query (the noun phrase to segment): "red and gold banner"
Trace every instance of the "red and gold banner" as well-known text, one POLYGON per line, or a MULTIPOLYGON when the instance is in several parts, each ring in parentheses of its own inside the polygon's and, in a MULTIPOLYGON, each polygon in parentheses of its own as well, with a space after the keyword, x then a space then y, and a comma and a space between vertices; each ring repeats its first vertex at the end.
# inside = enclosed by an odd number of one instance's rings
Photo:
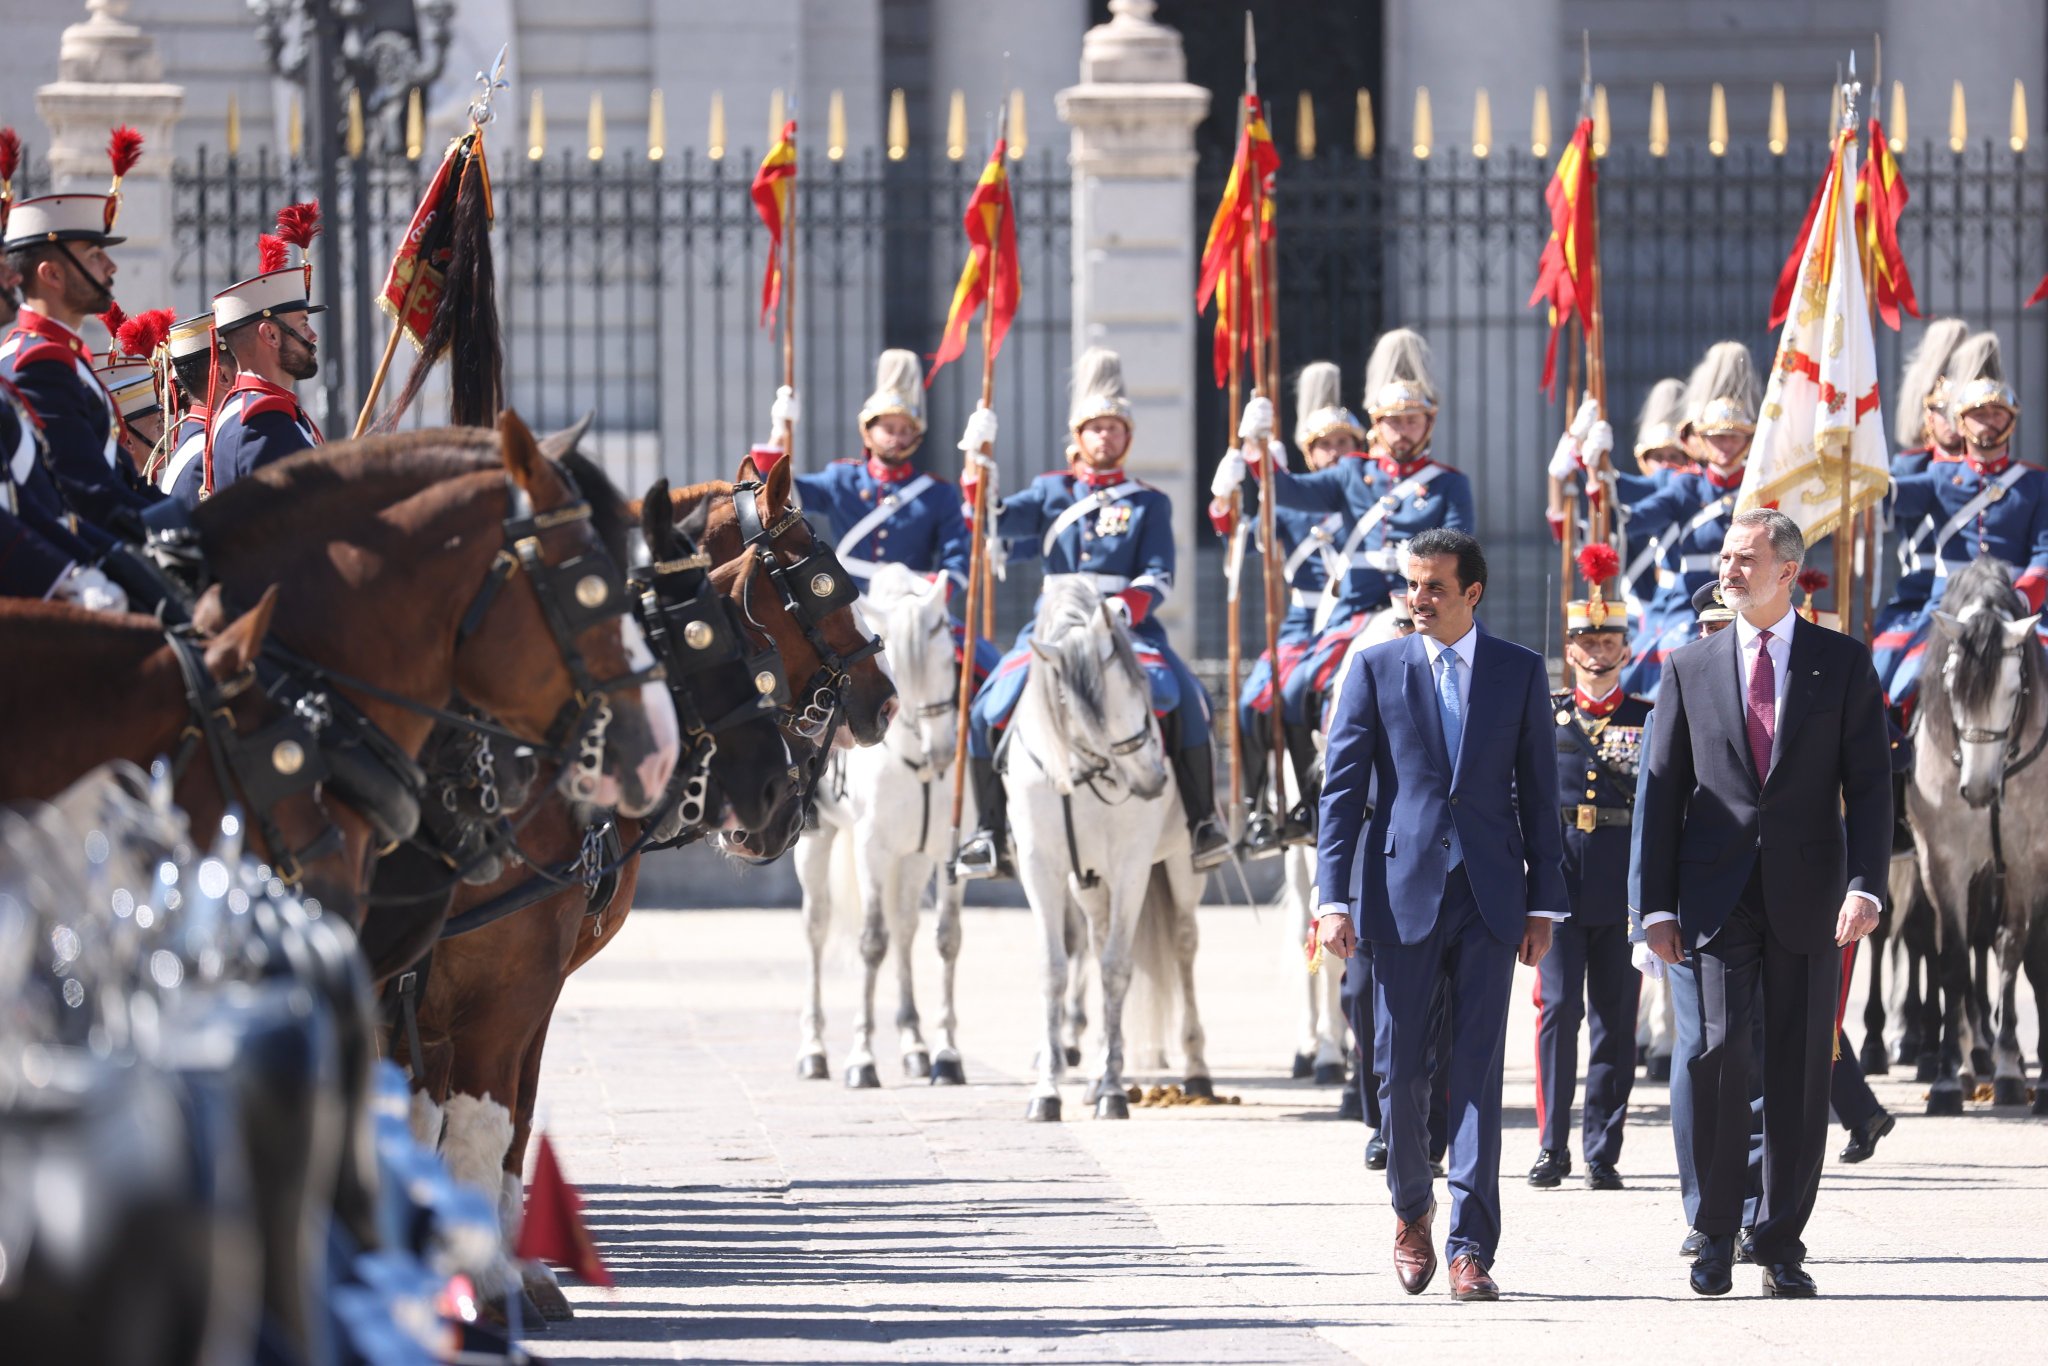
POLYGON ((767 152, 752 182, 751 197, 769 234, 769 246, 762 290, 761 321, 764 326, 769 322, 780 299, 783 269, 783 243, 790 192, 797 170, 797 155, 795 146, 796 122, 786 121, 777 142, 767 152))
POLYGON ((1572 137, 1560 155, 1557 168, 1544 195, 1551 214, 1552 231, 1540 257, 1538 279, 1526 306, 1548 303, 1551 326, 1540 383, 1546 394, 1555 391, 1557 341, 1574 313, 1589 327, 1597 308, 1594 263, 1597 256, 1596 165, 1591 146, 1594 121, 1589 117, 1580 119, 1572 137))
POLYGON ((970 251, 956 286, 942 338, 926 380, 928 386, 941 367, 964 353, 968 328, 976 311, 987 301, 990 311, 989 345, 991 357, 998 352, 1017 310, 1021 289, 1014 211, 1006 167, 1006 140, 999 138, 967 204, 963 224, 970 251))

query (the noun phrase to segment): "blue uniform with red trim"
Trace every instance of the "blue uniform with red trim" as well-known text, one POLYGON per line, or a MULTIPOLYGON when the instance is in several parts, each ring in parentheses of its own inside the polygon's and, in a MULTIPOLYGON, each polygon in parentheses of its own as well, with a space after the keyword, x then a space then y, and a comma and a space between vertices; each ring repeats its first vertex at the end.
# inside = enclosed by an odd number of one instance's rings
POLYGON ((29 480, 48 477, 41 467, 40 432, 32 416, 18 406, 10 387, 0 381, 0 596, 43 599, 70 564, 86 555, 84 547, 64 533, 61 544, 22 514, 29 480))
POLYGON ((159 488, 189 508, 196 507, 201 498, 204 469, 204 449, 211 413, 204 404, 194 404, 180 416, 167 442, 170 453, 159 476, 159 488))
POLYGON ((1423 531, 1440 528, 1477 531, 1470 480, 1463 473, 1426 456, 1404 464, 1383 456, 1344 461, 1303 476, 1261 463, 1260 478, 1269 480, 1278 508, 1344 516, 1346 530, 1338 545, 1340 562, 1348 562, 1332 608, 1315 642, 1282 681, 1283 717, 1288 724, 1306 725, 1308 699, 1323 694, 1358 631, 1404 587, 1398 547, 1423 531))
POLYGON ((251 373, 242 373, 224 396, 212 421, 212 493, 216 493, 259 468, 323 443, 323 437, 292 392, 251 373))
POLYGON ((1702 470, 1672 474, 1635 499, 1618 489, 1616 502, 1623 511, 1631 546, 1655 540, 1656 589, 1631 640, 1631 660, 1621 682, 1627 691, 1649 695, 1655 692, 1665 656, 1694 637, 1697 618, 1690 605, 1694 591, 1719 577, 1718 556, 1733 518, 1742 478, 1740 469, 1724 477, 1702 470))
MULTIPOLYGON (((963 601, 968 582, 972 544, 962 512, 961 492, 955 484, 905 463, 892 466, 872 458, 837 460, 820 471, 793 476, 807 517, 822 513, 829 521, 839 560, 864 590, 878 566, 894 562, 922 575, 944 574, 963 601)), ((985 678, 997 663, 998 653, 992 641, 976 640, 976 678, 985 678)), ((966 631, 956 617, 954 631, 957 656, 966 631)))
MULTIPOLYGON (((1154 611, 1172 590, 1175 566, 1171 503, 1167 495, 1116 470, 1104 476, 1061 471, 1043 474, 1000 504, 994 528, 1018 560, 1044 555, 1046 575, 1091 575, 1106 597, 1120 597, 1130 608, 1133 645, 1151 683, 1155 711, 1162 716, 1178 711, 1182 748, 1209 743, 1209 701, 1203 687, 1173 650, 1154 611)), ((993 731, 1006 724, 1023 690, 1032 656, 1028 643, 1035 627, 1035 612, 973 700, 970 730, 971 753, 983 759, 993 757, 993 731)))
MULTIPOLYGON (((1315 616, 1332 570, 1341 563, 1337 556, 1348 523, 1342 513, 1319 514, 1288 507, 1275 507, 1275 528, 1283 563, 1287 609, 1277 629, 1278 671, 1282 686, 1317 641, 1315 616)), ((1248 727, 1254 714, 1269 712, 1273 701, 1273 651, 1262 651, 1242 684, 1236 704, 1248 727)), ((1247 511, 1247 561, 1244 573, 1245 592, 1255 592, 1263 577, 1249 566, 1250 557, 1259 553, 1260 541, 1256 516, 1247 511)))
POLYGON ((141 511, 160 499, 143 481, 120 443, 116 405, 92 366, 92 353, 75 331, 24 306, 13 329, 0 342, 0 378, 10 381, 41 422, 48 471, 65 509, 104 532, 115 533, 133 524, 141 511))
POLYGON ((2037 612, 2048 589, 2048 472, 2007 458, 1993 463, 1935 459, 1920 473, 1894 478, 1891 493, 1892 524, 1898 529, 1902 579, 1876 621, 1872 646, 1873 661, 1891 704, 1902 707, 1915 696, 1933 613, 1940 603, 1950 574, 1982 555, 1996 556, 2014 569, 2019 588, 2037 612))

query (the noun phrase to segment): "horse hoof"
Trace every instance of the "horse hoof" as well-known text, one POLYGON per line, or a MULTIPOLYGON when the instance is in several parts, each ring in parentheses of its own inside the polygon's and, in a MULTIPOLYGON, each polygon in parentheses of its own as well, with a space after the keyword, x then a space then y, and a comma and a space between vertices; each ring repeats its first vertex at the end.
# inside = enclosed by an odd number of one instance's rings
POLYGON ((1971 1054, 1971 1071, 1977 1079, 1989 1075, 1995 1071, 1995 1062, 1989 1050, 1982 1048, 1973 1048, 1971 1054))
POLYGON ((1314 1083, 1318 1086, 1329 1086, 1342 1085, 1347 1079, 1346 1067, 1340 1062, 1318 1064, 1314 1070, 1314 1083))
POLYGON ((1866 1076, 1880 1076, 1888 1074, 1890 1061, 1882 1042, 1873 1036, 1867 1039, 1860 1053, 1859 1062, 1866 1076))
POLYGON ((930 1054, 923 1050, 917 1050, 904 1055, 902 1064, 905 1076, 912 1079, 925 1077, 931 1072, 932 1064, 930 1054))
POLYGON ((2027 1103, 2026 1087, 2022 1077, 2000 1076, 1993 1079, 1993 1104, 1997 1106, 2020 1106, 2027 1103))
POLYGON ((1936 1080, 1939 1073, 1939 1063, 1938 1058, 1923 1055, 1917 1059, 1915 1066, 1915 1081, 1921 1083, 1930 1083, 1936 1080))
POLYGON ((1110 1091, 1103 1094, 1096 1100, 1094 1114, 1097 1119, 1121 1119, 1126 1120, 1130 1118, 1129 1102, 1124 1094, 1118 1091, 1110 1091))
POLYGON ((1186 1077, 1181 1086, 1183 1095, 1192 1099, 1213 1099, 1215 1095, 1212 1079, 1206 1075, 1186 1077))
POLYGON ((1026 1120, 1030 1122, 1058 1122, 1061 1118, 1061 1099, 1056 1096, 1035 1096, 1027 1104, 1026 1120))
POLYGON ((930 1064, 929 1079, 932 1085, 965 1085, 964 1067, 960 1059, 940 1057, 930 1064))
POLYGON ((797 1070, 799 1078, 805 1080, 824 1080, 829 1078, 829 1065, 823 1053, 805 1055, 798 1061, 797 1070))
POLYGON ((1292 1065, 1292 1079, 1305 1079, 1315 1074, 1315 1067, 1312 1055, 1298 1052, 1294 1055, 1292 1065))
POLYGON ((870 1089, 879 1088, 880 1084, 876 1065, 871 1062, 854 1066, 849 1066, 846 1073, 846 1086, 850 1089, 870 1089))
POLYGON ((1929 1093, 1926 1104, 1925 1113, 1930 1116, 1961 1116, 1964 1112, 1963 1092, 1959 1087, 1943 1088, 1938 1087, 1929 1093))
POLYGON ((1070 1067, 1076 1067, 1080 1065, 1082 1058, 1082 1053, 1080 1047, 1073 1045, 1069 1045, 1064 1048, 1065 1064, 1070 1067))

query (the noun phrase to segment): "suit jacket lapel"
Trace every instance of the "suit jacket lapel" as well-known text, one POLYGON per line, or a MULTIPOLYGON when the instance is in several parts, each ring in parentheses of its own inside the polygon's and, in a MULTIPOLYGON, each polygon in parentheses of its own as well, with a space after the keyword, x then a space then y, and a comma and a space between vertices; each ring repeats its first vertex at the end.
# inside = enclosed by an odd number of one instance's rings
POLYGON ((1739 645, 1736 626, 1731 624, 1705 642, 1703 664, 1709 677, 1708 696, 1743 770, 1761 787, 1748 737, 1746 700, 1743 688, 1743 672, 1739 663, 1739 645))
POLYGON ((1773 736, 1772 771, 1775 772, 1789 735, 1803 722, 1815 699, 1821 682, 1817 666, 1821 643, 1817 627, 1802 620, 1794 626, 1788 652, 1786 668, 1790 676, 1786 684, 1785 700, 1773 736))
POLYGON ((1459 755, 1453 757, 1452 784, 1454 788, 1463 773, 1466 757, 1471 751, 1475 718, 1482 714, 1482 708, 1494 704, 1496 691, 1496 675, 1505 663, 1505 656, 1494 647, 1495 643, 1490 636, 1475 625, 1476 636, 1473 651, 1471 687, 1466 699, 1464 735, 1459 755))
POLYGON ((1434 673, 1428 651, 1419 633, 1409 637, 1404 652, 1405 693, 1411 714, 1419 733, 1426 738, 1427 746, 1441 773, 1448 781, 1451 771, 1442 725, 1440 706, 1436 698, 1434 673))

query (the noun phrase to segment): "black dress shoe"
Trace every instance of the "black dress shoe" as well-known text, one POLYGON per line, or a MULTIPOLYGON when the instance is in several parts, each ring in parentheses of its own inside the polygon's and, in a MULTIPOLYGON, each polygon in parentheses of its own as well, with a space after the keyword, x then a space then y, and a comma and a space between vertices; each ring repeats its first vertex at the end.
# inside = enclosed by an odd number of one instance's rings
POLYGON ((1849 1140, 1839 1155, 1839 1160, 1845 1163, 1859 1163, 1873 1156, 1878 1142, 1896 1128, 1896 1118, 1887 1111, 1881 1109, 1876 1115, 1851 1130, 1849 1140))
POLYGON ((1719 1296, 1727 1294, 1732 1288, 1732 1268, 1734 1252, 1734 1240, 1726 1235, 1710 1236, 1705 1239, 1705 1245, 1695 1259, 1690 1274, 1690 1286, 1695 1293, 1704 1296, 1719 1296))
POLYGON ((1680 1247, 1681 1257, 1695 1258, 1705 1249, 1709 1236, 1696 1229, 1691 1229, 1680 1247))
POLYGON ((1385 1170, 1387 1163, 1387 1142, 1380 1133, 1376 1132, 1369 1137, 1365 1150, 1365 1165, 1370 1170, 1385 1170))
POLYGON ((1755 1232, 1753 1227, 1745 1226, 1739 1230, 1736 1240, 1736 1251, 1739 1260, 1762 1265, 1757 1260, 1755 1252, 1755 1232))
POLYGON ((1531 1187, 1546 1188, 1556 1188, 1571 1171, 1570 1155, 1566 1149, 1541 1149, 1538 1158, 1529 1172, 1527 1179, 1531 1187))
POLYGON ((1790 1298, 1811 1298, 1817 1295, 1816 1284, 1797 1262, 1773 1262, 1764 1267, 1762 1282, 1763 1293, 1767 1297, 1790 1298))
POLYGON ((1614 1167, 1604 1163, 1589 1163, 1585 1178, 1587 1189, 1599 1191, 1616 1191, 1624 1189, 1623 1183, 1614 1167))

